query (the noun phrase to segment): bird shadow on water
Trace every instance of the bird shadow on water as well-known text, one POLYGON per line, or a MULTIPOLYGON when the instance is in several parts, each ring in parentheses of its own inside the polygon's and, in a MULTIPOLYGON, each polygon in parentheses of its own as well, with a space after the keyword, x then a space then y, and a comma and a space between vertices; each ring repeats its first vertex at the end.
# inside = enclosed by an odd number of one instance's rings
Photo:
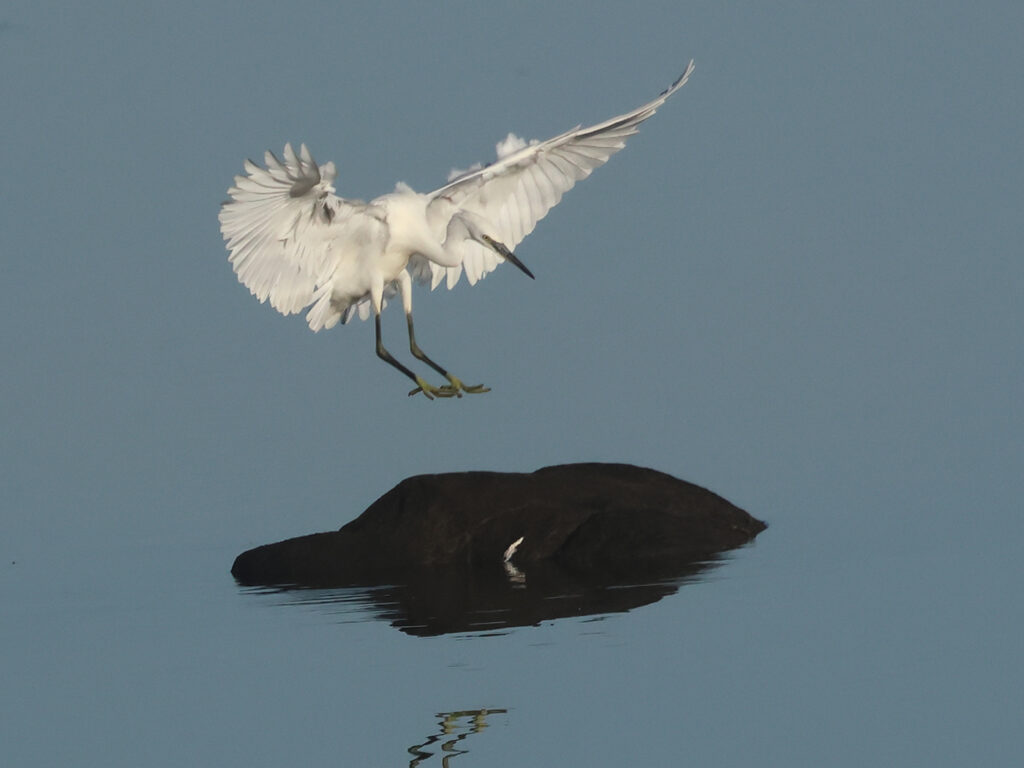
POLYGON ((342 622, 385 621, 409 636, 426 637, 453 634, 487 635, 506 634, 517 627, 528 627, 563 619, 580 619, 627 612, 676 593, 684 585, 706 580, 710 571, 722 562, 724 555, 708 559, 666 562, 579 573, 552 562, 535 562, 520 568, 509 563, 489 569, 449 568, 415 570, 382 584, 308 587, 289 585, 242 587, 244 593, 273 597, 274 606, 310 606, 342 617, 342 622))

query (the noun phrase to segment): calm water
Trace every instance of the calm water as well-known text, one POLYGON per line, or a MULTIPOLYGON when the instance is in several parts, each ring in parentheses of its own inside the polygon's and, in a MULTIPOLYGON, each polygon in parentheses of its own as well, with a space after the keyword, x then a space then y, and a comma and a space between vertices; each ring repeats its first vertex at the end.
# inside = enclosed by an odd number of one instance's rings
POLYGON ((1019 605, 1013 597, 1020 571, 997 540, 976 548, 968 531, 955 548, 938 549, 934 536, 917 533, 898 540, 848 541, 822 534, 820 522, 794 518, 773 525, 752 545, 655 602, 632 611, 545 622, 538 626, 418 637, 391 626, 388 589, 282 592, 239 588, 227 573, 236 549, 184 539, 107 546, 63 540, 58 552, 32 551, 4 567, 4 649, 3 743, 10 765, 246 764, 438 765, 445 754, 465 766, 563 765, 786 764, 1009 764, 1020 749, 1019 605))

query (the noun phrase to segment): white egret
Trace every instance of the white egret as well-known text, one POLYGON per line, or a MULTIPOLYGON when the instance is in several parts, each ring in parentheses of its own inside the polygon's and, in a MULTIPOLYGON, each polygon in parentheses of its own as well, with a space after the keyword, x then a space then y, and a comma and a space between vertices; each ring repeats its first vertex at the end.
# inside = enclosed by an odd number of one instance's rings
POLYGON ((548 140, 526 142, 512 134, 497 144, 497 161, 450 173, 448 184, 428 194, 419 194, 400 181, 395 190, 368 203, 338 197, 332 184, 337 175, 333 162, 318 166, 304 143, 297 153, 286 143, 282 160, 267 151, 264 169, 247 159, 244 176, 237 176, 219 216, 231 263, 239 279, 256 297, 286 315, 309 308, 305 318, 314 332, 358 316, 363 319, 374 313, 377 355, 417 383, 410 395, 422 391, 429 399, 488 391, 487 386, 469 386, 427 356, 416 343, 411 308, 411 281, 454 287, 464 272, 471 286, 505 260, 534 277, 512 251, 570 188, 624 147, 626 139, 686 82, 694 67, 692 60, 682 75, 657 98, 635 110, 587 128, 577 127, 548 140), (380 314, 389 296, 401 296, 412 354, 449 381, 436 387, 395 359, 382 344, 380 314))

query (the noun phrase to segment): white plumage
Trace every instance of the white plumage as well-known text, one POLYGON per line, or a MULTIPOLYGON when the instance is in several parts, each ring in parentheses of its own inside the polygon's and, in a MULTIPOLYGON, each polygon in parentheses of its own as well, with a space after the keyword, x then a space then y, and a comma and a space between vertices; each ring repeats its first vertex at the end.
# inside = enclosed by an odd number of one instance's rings
POLYGON ((236 275, 261 302, 266 301, 285 315, 308 309, 306 320, 314 332, 347 321, 356 313, 365 320, 372 310, 376 320, 377 354, 411 378, 428 397, 487 391, 485 386, 467 386, 421 352, 415 341, 411 312, 411 280, 453 288, 464 273, 471 286, 507 259, 532 277, 513 250, 570 188, 624 147, 626 139, 686 82, 693 69, 692 60, 682 75, 657 98, 635 110, 588 128, 577 127, 544 142, 526 142, 512 134, 498 144, 495 163, 452 172, 446 185, 428 194, 416 193, 405 184, 368 203, 338 197, 332 184, 337 175, 333 162, 318 166, 304 143, 297 153, 286 143, 282 161, 267 151, 264 168, 247 160, 219 214, 221 228, 236 275), (411 352, 447 378, 449 384, 434 387, 393 358, 381 343, 379 315, 388 297, 400 293, 408 322, 411 352))

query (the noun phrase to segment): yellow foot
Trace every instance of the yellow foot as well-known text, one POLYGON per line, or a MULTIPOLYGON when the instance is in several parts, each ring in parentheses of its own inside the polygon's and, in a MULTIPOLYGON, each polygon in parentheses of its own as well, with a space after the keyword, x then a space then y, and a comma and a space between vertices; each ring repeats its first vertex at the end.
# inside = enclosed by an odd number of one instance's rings
POLYGON ((419 386, 408 393, 410 397, 421 392, 430 400, 439 397, 445 398, 454 396, 461 397, 461 392, 451 385, 443 385, 439 387, 430 384, 418 376, 415 376, 416 381, 419 386))
POLYGON ((447 377, 451 383, 451 387, 460 393, 458 396, 462 397, 460 392, 464 392, 472 394, 489 392, 490 388, 483 385, 466 385, 457 377, 449 373, 447 377))
POLYGON ((473 394, 489 392, 490 388, 483 385, 466 385, 454 375, 447 374, 450 384, 443 385, 438 387, 431 385, 417 375, 416 381, 419 386, 407 393, 412 396, 421 392, 429 399, 436 397, 456 397, 461 398, 464 392, 473 394))

